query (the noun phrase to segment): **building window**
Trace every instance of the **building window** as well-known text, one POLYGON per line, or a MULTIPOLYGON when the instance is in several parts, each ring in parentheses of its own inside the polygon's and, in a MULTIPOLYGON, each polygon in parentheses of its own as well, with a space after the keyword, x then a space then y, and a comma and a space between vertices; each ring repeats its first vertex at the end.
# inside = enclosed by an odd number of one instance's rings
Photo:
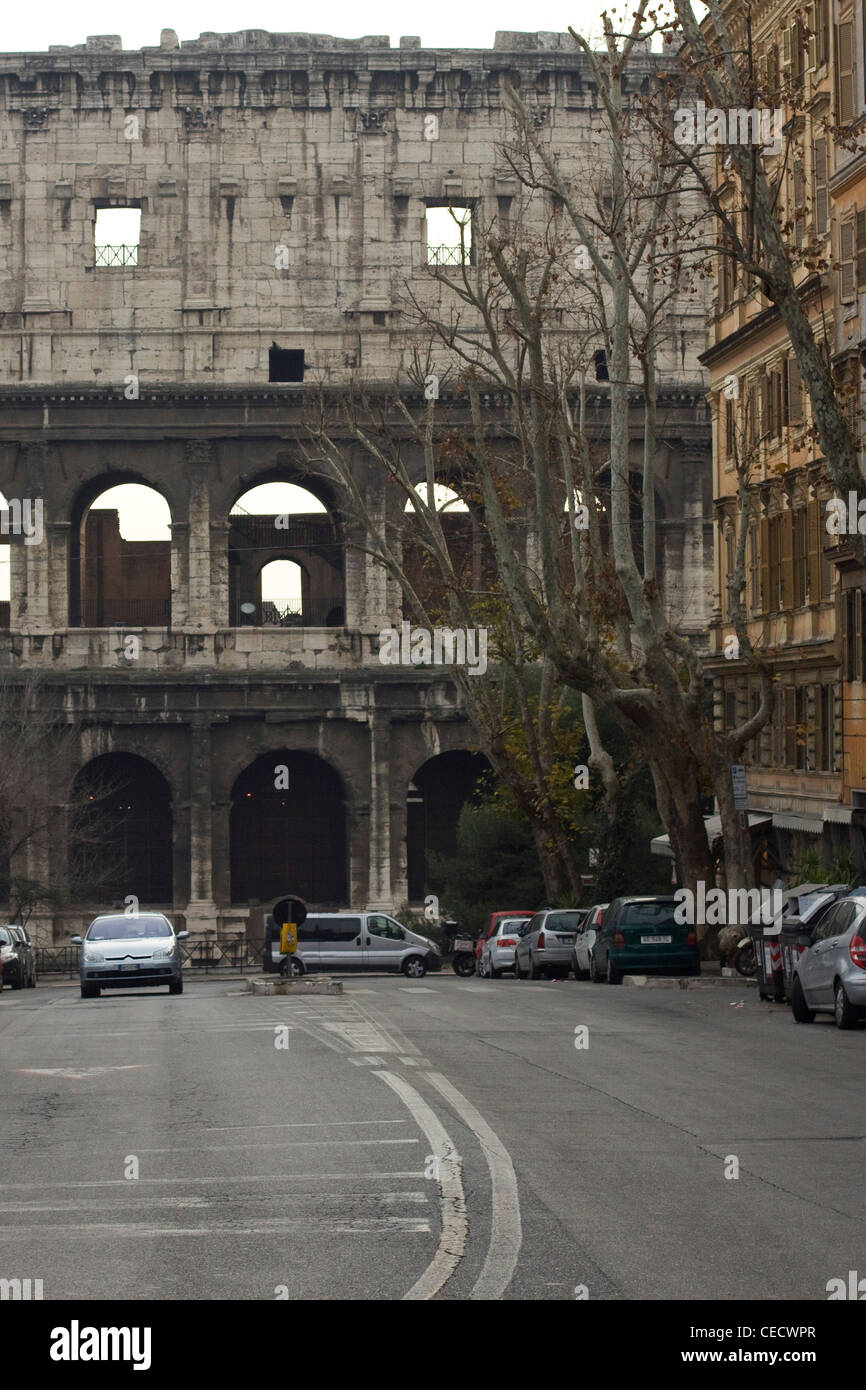
POLYGON ((269 381, 280 383, 292 383, 303 382, 305 369, 304 350, 287 350, 279 348, 276 344, 272 344, 269 353, 269 381))
POLYGON ((441 267, 468 265, 472 260, 472 218, 470 205, 466 203, 456 204, 452 203, 444 205, 428 205, 426 213, 427 253, 427 264, 441 267))
POLYGON ((97 209, 94 230, 95 267, 124 267, 137 266, 140 240, 141 209, 137 207, 109 207, 97 209))
POLYGON ((826 137, 815 141, 813 164, 813 213, 815 234, 820 237, 826 233, 828 225, 828 149, 826 137))
POLYGON ((842 596, 842 678, 848 682, 859 682, 863 680, 864 663, 863 658, 863 626, 864 592, 859 589, 847 589, 842 596))
POLYGON ((735 408, 733 399, 725 398, 725 427, 724 431, 725 445, 725 460, 733 460, 735 456, 735 408))
POLYGON ((836 28, 836 91, 837 119, 840 124, 848 124, 854 119, 854 31, 853 14, 849 11, 844 18, 840 18, 836 28))

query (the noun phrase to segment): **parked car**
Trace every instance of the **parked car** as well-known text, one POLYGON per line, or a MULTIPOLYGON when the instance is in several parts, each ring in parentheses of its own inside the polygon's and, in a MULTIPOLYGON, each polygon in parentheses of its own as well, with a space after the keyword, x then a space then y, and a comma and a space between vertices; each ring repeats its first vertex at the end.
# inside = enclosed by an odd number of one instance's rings
POLYGON ((0 988, 7 983, 14 989, 29 988, 35 987, 36 981, 35 953, 26 931, 23 927, 13 924, 8 924, 0 927, 0 988))
POLYGON ((483 941, 478 973, 485 978, 498 979, 504 970, 515 970, 515 950, 521 928, 526 925, 531 918, 531 914, 511 916, 496 914, 497 918, 492 931, 483 941))
POLYGON ((695 925, 676 923, 675 914, 678 904, 674 897, 630 896, 614 899, 606 910, 593 946, 590 962, 590 978, 597 983, 604 979, 610 984, 620 984, 625 973, 674 972, 699 976, 701 968, 695 925))
POLYGON ((171 994, 180 994, 183 990, 182 963, 180 941, 190 936, 187 931, 176 932, 168 919, 161 913, 139 913, 135 914, 103 914, 93 920, 83 938, 79 935, 71 936, 72 943, 80 946, 79 967, 81 998, 97 998, 103 988, 132 988, 167 985, 171 994))
MULTIPOLYGON (((286 968, 295 976, 317 968, 329 970, 399 970, 411 978, 420 978, 429 971, 441 970, 441 956, 432 941, 404 927, 385 913, 363 911, 362 912, 310 913, 299 927, 297 949, 286 961, 286 968)), ((271 945, 271 958, 277 969, 281 966, 280 944, 277 938, 271 945)))
POLYGON ((790 999, 793 1017, 797 1023, 812 1022, 818 1012, 832 1013, 839 1029, 854 1028, 866 1009, 866 902, 862 896, 850 895, 833 904, 816 926, 813 943, 797 959, 794 965, 790 999))
POLYGON ((491 912, 476 945, 476 957, 479 961, 485 944, 496 932, 500 921, 507 919, 514 919, 518 918, 527 921, 533 916, 535 910, 513 909, 511 910, 498 910, 491 912))
POLYGON ((603 903, 590 908, 586 917, 577 932, 574 949, 573 967, 576 979, 587 980, 590 975, 590 964, 592 951, 600 926, 603 915, 609 904, 603 903))
POLYGON ((534 980, 555 975, 561 978, 567 977, 572 967, 576 933, 586 916, 586 909, 546 909, 535 914, 521 929, 515 952, 515 978, 522 979, 528 977, 534 980))

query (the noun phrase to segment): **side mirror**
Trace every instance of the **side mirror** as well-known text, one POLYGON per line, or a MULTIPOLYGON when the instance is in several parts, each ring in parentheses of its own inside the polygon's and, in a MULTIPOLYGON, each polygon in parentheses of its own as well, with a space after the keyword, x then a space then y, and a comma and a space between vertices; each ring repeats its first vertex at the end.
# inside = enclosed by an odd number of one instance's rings
POLYGON ((76 934, 71 936, 71 944, 80 945, 82 944, 82 940, 81 936, 76 934))
POLYGON ((174 935, 180 940, 188 938, 190 934, 188 930, 181 930, 174 935))

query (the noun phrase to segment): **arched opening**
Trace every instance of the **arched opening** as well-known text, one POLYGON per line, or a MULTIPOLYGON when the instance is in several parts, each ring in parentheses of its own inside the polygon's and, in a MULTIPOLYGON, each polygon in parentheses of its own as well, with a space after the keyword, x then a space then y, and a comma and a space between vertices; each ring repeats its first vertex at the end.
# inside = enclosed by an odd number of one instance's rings
POLYGON ((427 891, 428 860, 431 853, 453 854, 457 847, 457 822, 463 805, 475 796, 480 778, 491 769, 485 755, 464 750, 457 750, 437 755, 426 761, 414 775, 408 789, 407 808, 407 867, 409 902, 421 902, 427 891))
POLYGON ((169 626, 171 621, 171 513, 166 499, 154 488, 131 479, 106 487, 97 483, 81 498, 72 519, 70 561, 70 625, 96 628, 119 626, 169 626))
POLYGON ((239 775, 232 790, 230 821, 231 895, 232 904, 267 903, 293 891, 312 905, 347 905, 347 835, 345 795, 342 780, 337 772, 317 754, 282 749, 262 755, 239 775))
MULTIPOLYGON (((0 527, 0 630, 10 628, 11 598, 11 550, 9 536, 0 527)), ((0 512, 5 514, 7 510, 7 502, 4 495, 0 492, 0 512)))
POLYGON ((336 521, 320 499, 303 487, 282 481, 263 482, 243 493, 233 505, 229 519, 229 586, 230 622, 233 626, 249 625, 312 626, 342 626, 345 620, 343 549, 336 521))
POLYGON ((94 903, 103 907, 123 906, 127 897, 134 896, 142 907, 172 906, 173 821, 170 788, 162 773, 144 758, 129 753, 111 753, 96 757, 79 771, 73 783, 69 827, 69 894, 74 901, 94 903))
MULTIPOLYGON (((484 576, 490 577, 492 573, 490 550, 481 508, 472 497, 473 506, 469 506, 466 497, 444 482, 434 483, 432 503, 428 503, 428 488, 426 482, 414 487, 421 503, 433 506, 439 517, 452 564, 467 588, 478 589, 484 576)), ((445 591, 438 563, 430 553, 424 539, 423 518, 415 515, 423 510, 409 498, 404 505, 405 520, 403 554, 405 572, 426 609, 434 616, 444 616, 445 591)))

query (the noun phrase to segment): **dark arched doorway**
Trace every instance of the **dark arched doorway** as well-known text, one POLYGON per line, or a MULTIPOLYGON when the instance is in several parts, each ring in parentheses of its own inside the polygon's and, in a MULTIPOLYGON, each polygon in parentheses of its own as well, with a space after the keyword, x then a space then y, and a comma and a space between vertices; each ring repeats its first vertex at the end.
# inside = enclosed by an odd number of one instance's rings
POLYGON ((73 783, 70 811, 69 867, 70 895, 76 901, 98 903, 107 907, 121 904, 130 896, 137 898, 140 906, 170 906, 172 902, 173 823, 170 786, 159 770, 143 758, 128 753, 111 753, 95 758, 79 771, 73 783))
POLYGON ((407 802, 407 871, 409 901, 420 902, 427 892, 427 864, 430 853, 453 854, 457 846, 457 824, 462 807, 475 793, 479 779, 491 769, 485 755, 462 750, 457 750, 435 756, 423 764, 415 774, 410 785, 407 802))
POLYGON ((270 902, 291 891, 315 906, 347 904, 347 842, 345 796, 341 776, 317 754, 279 750, 263 755, 240 774, 233 787, 230 826, 231 848, 231 903, 270 902))

